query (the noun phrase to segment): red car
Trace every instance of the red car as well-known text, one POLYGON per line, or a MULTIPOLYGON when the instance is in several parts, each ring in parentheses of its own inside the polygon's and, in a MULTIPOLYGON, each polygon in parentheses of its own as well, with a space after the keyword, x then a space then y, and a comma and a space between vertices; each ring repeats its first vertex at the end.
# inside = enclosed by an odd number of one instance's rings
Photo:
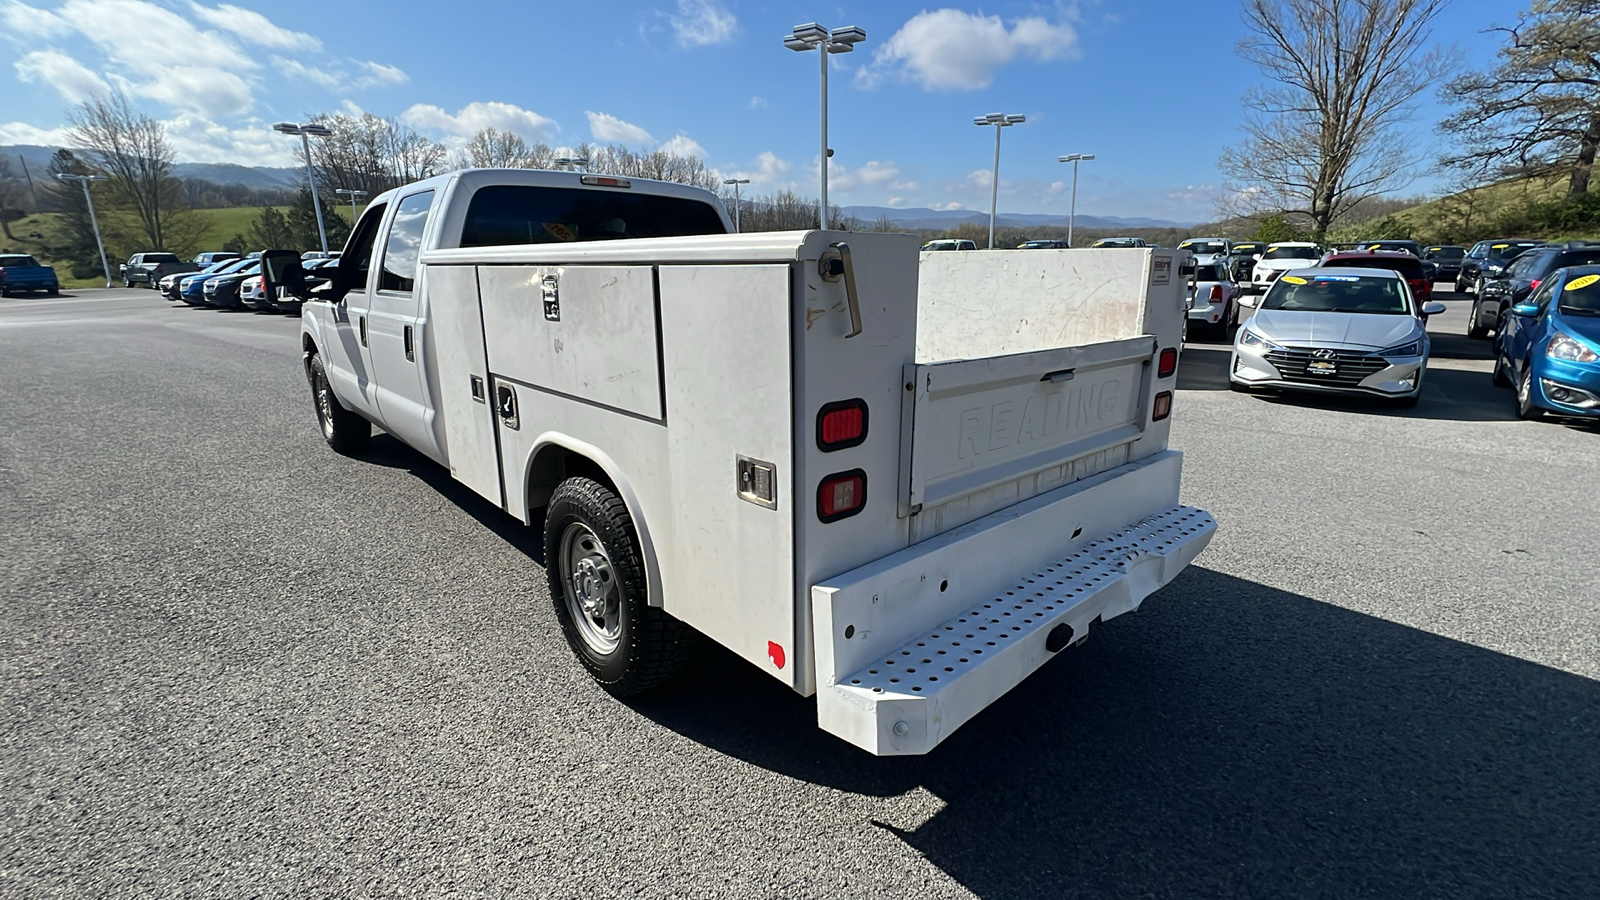
POLYGON ((1333 251, 1324 255, 1319 263, 1320 267, 1352 267, 1386 269, 1398 272, 1409 284, 1419 309, 1424 304, 1430 301, 1433 287, 1432 280, 1427 277, 1424 264, 1418 257, 1403 251, 1373 250, 1333 251))

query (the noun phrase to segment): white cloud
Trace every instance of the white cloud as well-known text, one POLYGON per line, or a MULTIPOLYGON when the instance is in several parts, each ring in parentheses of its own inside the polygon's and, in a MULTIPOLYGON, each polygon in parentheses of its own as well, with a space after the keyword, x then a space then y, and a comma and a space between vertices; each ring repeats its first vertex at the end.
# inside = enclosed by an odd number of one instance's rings
POLYGON ((270 59, 274 70, 321 86, 330 90, 336 90, 344 84, 345 79, 342 73, 332 72, 294 60, 274 55, 270 59))
POLYGON ((68 129, 64 127, 45 129, 21 122, 0 123, 0 144, 13 145, 64 146, 68 143, 68 129))
POLYGON ((352 86, 359 89, 380 86, 406 84, 409 80, 409 76, 402 70, 397 67, 370 61, 357 61, 356 65, 358 69, 366 73, 355 80, 352 86))
POLYGON ((190 66, 169 66, 156 78, 141 82, 127 81, 121 85, 126 93, 156 100, 176 109, 189 109, 211 118, 242 114, 253 107, 252 87, 238 74, 212 67, 190 66))
POLYGON ((668 19, 673 29, 679 46, 685 48, 720 44, 731 40, 737 30, 737 20, 733 13, 716 0, 677 0, 677 13, 668 15, 668 19))
POLYGON ((52 38, 61 37, 71 33, 73 29, 69 23, 54 13, 21 3, 16 0, 8 0, 0 9, 0 25, 7 36, 15 38, 52 38))
POLYGON ((966 181, 975 187, 987 189, 992 185, 993 175, 991 169, 985 168, 971 171, 966 176, 966 181))
POLYGON ((692 156, 704 161, 707 157, 707 151, 702 145, 685 135, 680 134, 662 143, 658 149, 677 156, 692 156))
POLYGON ((873 63, 857 72, 857 84, 869 88, 890 77, 914 80, 927 90, 977 90, 990 86, 996 70, 1020 57, 1042 62, 1078 54, 1078 41, 1074 29, 1067 23, 1052 23, 1043 18, 1031 17, 1014 20, 1010 29, 999 16, 985 16, 947 8, 914 15, 875 52, 873 63))
POLYGON ((214 27, 233 33, 246 42, 269 48, 292 51, 321 52, 323 43, 313 35, 289 30, 276 25, 259 13, 229 4, 223 4, 215 8, 210 8, 191 2, 191 6, 195 15, 214 27))
POLYGON ((904 198, 899 196, 892 196, 885 201, 885 205, 892 207, 896 207, 904 202, 904 198))
POLYGON ((934 203, 930 204, 930 208, 936 210, 958 210, 964 208, 963 203, 954 201, 943 203, 934 203))
POLYGON ((71 57, 54 50, 30 52, 15 63, 15 68, 20 79, 29 83, 42 83, 51 86, 68 102, 76 104, 90 97, 107 95, 111 90, 104 79, 71 57))
POLYGON ((894 181, 900 171, 894 162, 869 161, 858 169, 852 171, 835 161, 830 160, 829 171, 830 189, 836 189, 842 194, 860 188, 877 188, 882 187, 894 181))
POLYGON ((622 120, 610 114, 591 111, 586 111, 592 137, 598 141, 637 145, 644 145, 654 143, 654 139, 645 129, 622 120))
POLYGON ((761 108, 765 108, 769 106, 769 102, 766 98, 759 96, 752 96, 749 102, 749 108, 754 109, 761 108))
POLYGON ((556 130, 556 123, 552 120, 512 104, 497 102, 474 102, 462 108, 454 116, 437 106, 429 104, 416 104, 402 112, 399 117, 400 121, 415 128, 443 132, 446 145, 459 146, 481 129, 490 127, 520 135, 526 140, 543 141, 556 130))
POLYGON ((272 131, 267 123, 254 119, 242 123, 225 125, 193 114, 182 114, 163 123, 178 160, 212 162, 229 162, 242 165, 284 167, 301 165, 300 144, 272 131))

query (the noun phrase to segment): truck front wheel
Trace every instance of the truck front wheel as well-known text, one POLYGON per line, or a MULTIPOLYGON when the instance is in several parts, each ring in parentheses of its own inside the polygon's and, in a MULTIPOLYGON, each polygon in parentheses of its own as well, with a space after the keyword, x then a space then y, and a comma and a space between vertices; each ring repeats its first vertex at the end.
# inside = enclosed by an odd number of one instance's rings
POLYGON ((312 354, 308 363, 308 376, 317 417, 324 438, 335 451, 345 455, 354 455, 365 449, 371 437, 371 423, 359 415, 344 408, 332 391, 320 355, 312 354))
POLYGON ((559 484, 548 503, 544 532, 547 576, 555 613, 571 648, 594 679, 615 696, 628 696, 650 689, 677 674, 692 657, 699 644, 699 635, 690 627, 648 603, 646 581, 636 534, 627 507, 613 491, 593 479, 573 476, 559 484))

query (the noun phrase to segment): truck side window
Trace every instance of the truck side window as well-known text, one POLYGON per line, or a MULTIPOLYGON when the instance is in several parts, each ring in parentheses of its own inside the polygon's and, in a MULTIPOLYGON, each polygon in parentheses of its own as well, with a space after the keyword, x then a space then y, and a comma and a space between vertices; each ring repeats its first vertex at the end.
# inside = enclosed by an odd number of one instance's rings
POLYGON ((406 197, 400 201, 387 238, 378 290, 409 293, 413 288, 424 229, 435 192, 427 191, 406 197))
POLYGON ((353 233, 339 264, 341 271, 346 274, 351 289, 366 290, 373 253, 380 224, 385 213, 387 203, 372 205, 365 212, 353 233))

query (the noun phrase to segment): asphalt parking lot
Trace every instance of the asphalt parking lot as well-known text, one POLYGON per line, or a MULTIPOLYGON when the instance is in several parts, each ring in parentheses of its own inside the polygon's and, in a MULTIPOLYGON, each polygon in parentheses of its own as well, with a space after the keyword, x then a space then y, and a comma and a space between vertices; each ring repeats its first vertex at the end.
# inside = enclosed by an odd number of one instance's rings
POLYGON ((1600 897, 1600 582, 1595 561, 1600 431, 1514 418, 1510 391, 1491 387, 1486 343, 1465 339, 1465 302, 1446 294, 1421 405, 1408 410, 1362 402, 1245 396, 1226 389, 1226 345, 1191 342, 1181 362, 1173 444, 1186 452, 1185 502, 1211 509, 1221 524, 1217 540, 1178 581, 1062 656, 923 759, 875 759, 817 730, 814 705, 725 654, 712 653, 666 692, 623 704, 596 688, 570 658, 545 594, 535 535, 452 481, 445 470, 383 435, 360 461, 336 456, 321 442, 298 364, 295 318, 172 306, 147 290, 0 302, 0 881, 4 896, 199 896, 1168 897, 1600 897))

